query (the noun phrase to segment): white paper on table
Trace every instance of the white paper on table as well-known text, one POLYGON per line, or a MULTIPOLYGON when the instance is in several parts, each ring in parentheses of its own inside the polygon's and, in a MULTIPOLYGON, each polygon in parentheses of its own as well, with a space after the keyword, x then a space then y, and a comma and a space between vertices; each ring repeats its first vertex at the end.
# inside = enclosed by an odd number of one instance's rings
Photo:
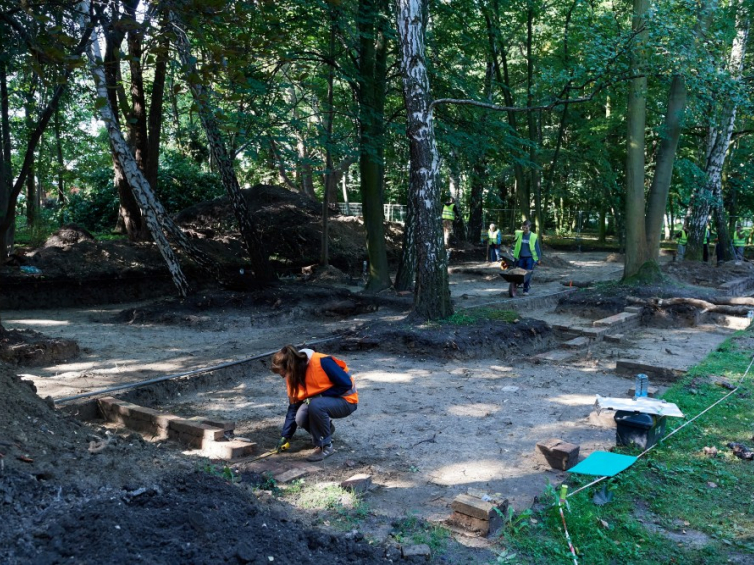
POLYGON ((676 404, 653 398, 648 397, 630 398, 621 398, 603 397, 596 394, 596 405, 599 410, 608 409, 627 411, 632 411, 663 416, 684 417, 684 415, 677 406, 676 404))

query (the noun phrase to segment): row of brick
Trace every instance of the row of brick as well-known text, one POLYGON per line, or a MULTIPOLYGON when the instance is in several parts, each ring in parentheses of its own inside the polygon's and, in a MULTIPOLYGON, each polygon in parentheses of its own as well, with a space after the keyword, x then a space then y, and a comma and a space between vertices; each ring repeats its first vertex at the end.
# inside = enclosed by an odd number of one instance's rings
POLYGON ((191 448, 201 450, 204 455, 212 458, 229 460, 251 455, 256 447, 256 443, 235 439, 226 439, 226 432, 234 431, 235 423, 227 421, 217 421, 201 418, 184 418, 137 405, 111 397, 105 397, 98 400, 99 411, 104 420, 116 423, 143 434, 152 440, 162 440, 169 439, 191 448))

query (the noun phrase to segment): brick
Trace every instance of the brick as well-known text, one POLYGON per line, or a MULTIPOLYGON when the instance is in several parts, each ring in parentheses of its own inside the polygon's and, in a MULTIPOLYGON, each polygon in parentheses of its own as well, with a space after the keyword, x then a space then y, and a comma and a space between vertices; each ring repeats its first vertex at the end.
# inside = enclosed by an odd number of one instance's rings
POLYGON ((204 442, 203 451, 208 457, 216 459, 230 460, 242 458, 253 454, 256 448, 257 443, 251 443, 243 441, 233 440, 228 441, 204 442))
POLYGON ((535 355, 535 358, 543 361, 547 361, 560 362, 568 360, 575 356, 574 352, 570 351, 562 350, 554 350, 543 353, 535 355))
POLYGON ((413 562, 429 561, 431 557, 431 550, 429 546, 425 544, 413 544, 411 545, 405 545, 401 547, 401 552, 403 559, 413 562))
POLYGON ((559 439, 550 439, 545 441, 536 443, 536 447, 545 458, 550 466, 555 469, 564 471, 569 469, 575 465, 578 461, 580 446, 569 443, 559 439))
POLYGON ((503 515, 506 515, 508 503, 507 499, 500 507, 501 514, 494 512, 491 516, 490 520, 484 520, 455 511, 451 515, 447 521, 449 524, 454 525, 466 531, 478 534, 482 536, 493 535, 503 527, 504 523, 503 515))
MULTIPOLYGON (((657 387, 649 386, 647 389, 647 396, 651 398, 655 398, 659 390, 657 387)), ((633 398, 636 394, 636 390, 635 386, 629 387, 628 393, 629 397, 633 398)))
POLYGON ((581 349, 589 345, 590 341, 587 337, 580 336, 560 344, 561 347, 568 349, 581 349))
POLYGON ((278 474, 273 477, 277 482, 282 484, 287 483, 304 476, 310 472, 310 469, 306 468, 294 468, 286 471, 282 473, 278 474))
POLYGON ((454 500, 451 505, 453 510, 469 516, 485 520, 490 520, 490 512, 492 512, 495 505, 490 502, 485 501, 467 494, 459 494, 454 500))
POLYGON ((168 428, 184 434, 215 441, 219 440, 224 438, 224 430, 222 429, 189 420, 182 419, 170 420, 168 428))
POLYGON ((627 306, 624 308, 624 312, 632 313, 636 313, 637 314, 642 312, 644 307, 640 306, 627 306))
POLYGON ((629 322, 638 322, 639 319, 637 313, 623 312, 603 319, 594 321, 593 324, 594 327, 601 327, 605 326, 614 327, 620 325, 627 324, 629 322))
POLYGON ((647 375, 652 379, 668 382, 674 382, 678 380, 685 374, 684 370, 665 367, 659 367, 627 360, 618 360, 616 364, 616 372, 633 376, 642 373, 647 375))
POLYGON ((612 335, 605 335, 604 340, 611 343, 621 343, 625 335, 621 334, 614 334, 612 335))
POLYGON ((203 424, 213 427, 222 429, 226 432, 232 431, 235 429, 236 423, 231 421, 209 418, 201 416, 195 416, 187 419, 193 422, 197 422, 203 424))
POLYGON ((606 327, 593 327, 591 328, 584 328, 580 330, 580 335, 587 337, 596 341, 600 341, 610 329, 606 327))
POLYGON ((357 474, 341 482, 340 486, 345 489, 358 493, 364 493, 368 491, 372 483, 372 477, 371 475, 360 473, 362 474, 357 474))

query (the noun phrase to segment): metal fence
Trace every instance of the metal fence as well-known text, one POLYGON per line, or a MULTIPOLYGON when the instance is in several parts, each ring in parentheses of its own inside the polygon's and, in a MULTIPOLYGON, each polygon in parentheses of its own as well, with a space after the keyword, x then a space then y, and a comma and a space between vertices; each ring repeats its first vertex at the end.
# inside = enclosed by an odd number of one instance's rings
MULTIPOLYGON (((405 221, 407 205, 393 204, 383 204, 383 211, 385 219, 388 221, 404 223, 405 221)), ((349 216, 356 216, 363 217, 362 203, 358 202, 350 202, 348 203, 340 203, 338 204, 341 214, 349 216)))

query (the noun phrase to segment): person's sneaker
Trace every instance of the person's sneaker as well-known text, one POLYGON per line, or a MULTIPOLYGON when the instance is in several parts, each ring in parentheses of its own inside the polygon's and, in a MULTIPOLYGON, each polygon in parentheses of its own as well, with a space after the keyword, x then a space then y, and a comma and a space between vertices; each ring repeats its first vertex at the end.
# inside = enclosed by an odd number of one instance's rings
POLYGON ((310 462, 314 462, 321 461, 328 457, 334 453, 334 449, 332 445, 333 444, 329 444, 321 447, 315 447, 313 454, 307 457, 306 460, 310 462))
POLYGON ((527 296, 529 295, 529 291, 524 291, 523 294, 523 296, 527 296))

